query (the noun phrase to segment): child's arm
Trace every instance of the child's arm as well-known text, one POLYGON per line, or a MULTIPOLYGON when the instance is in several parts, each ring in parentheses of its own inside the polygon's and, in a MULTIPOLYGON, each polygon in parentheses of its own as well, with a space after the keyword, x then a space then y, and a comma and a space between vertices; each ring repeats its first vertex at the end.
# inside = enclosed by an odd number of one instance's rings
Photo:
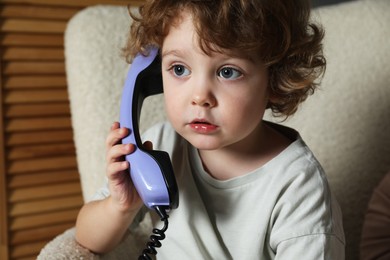
POLYGON ((134 152, 134 145, 126 145, 120 144, 120 140, 129 133, 127 129, 120 128, 117 122, 112 126, 106 142, 107 150, 107 167, 106 171, 110 193, 109 197, 103 200, 89 202, 83 206, 78 216, 76 224, 76 240, 83 246, 94 252, 101 253, 112 250, 122 239, 127 229, 132 222, 139 211, 143 204, 131 181, 128 171, 129 167, 129 163, 124 160, 124 155, 134 152))

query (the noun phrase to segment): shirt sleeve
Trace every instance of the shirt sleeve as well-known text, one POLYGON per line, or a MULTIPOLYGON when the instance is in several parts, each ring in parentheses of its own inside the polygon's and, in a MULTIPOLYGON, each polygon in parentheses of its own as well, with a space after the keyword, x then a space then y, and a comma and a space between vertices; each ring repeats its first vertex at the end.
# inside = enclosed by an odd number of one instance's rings
POLYGON ((326 260, 343 260, 345 253, 345 242, 342 225, 342 216, 340 208, 331 191, 323 172, 313 163, 286 182, 285 190, 283 189, 275 206, 271 220, 272 226, 272 232, 270 238, 270 245, 275 254, 275 259, 326 260))
POLYGON ((108 182, 107 178, 105 178, 104 185, 96 191, 93 197, 92 196, 92 201, 101 200, 102 200, 110 196, 110 192, 108 186, 108 182))
POLYGON ((344 249, 345 245, 343 243, 339 238, 334 235, 324 234, 312 234, 300 237, 296 237, 284 241, 279 244, 276 255, 275 260, 291 259, 310 260, 345 260, 344 249))

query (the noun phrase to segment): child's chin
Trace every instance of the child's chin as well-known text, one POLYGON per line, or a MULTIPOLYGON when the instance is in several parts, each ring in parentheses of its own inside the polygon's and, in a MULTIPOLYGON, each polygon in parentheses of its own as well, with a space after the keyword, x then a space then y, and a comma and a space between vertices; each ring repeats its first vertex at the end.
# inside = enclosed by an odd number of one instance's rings
POLYGON ((211 142, 207 140, 204 140, 208 138, 204 138, 203 140, 189 140, 189 141, 196 149, 204 151, 210 151, 217 150, 221 148, 221 146, 214 142, 211 142))

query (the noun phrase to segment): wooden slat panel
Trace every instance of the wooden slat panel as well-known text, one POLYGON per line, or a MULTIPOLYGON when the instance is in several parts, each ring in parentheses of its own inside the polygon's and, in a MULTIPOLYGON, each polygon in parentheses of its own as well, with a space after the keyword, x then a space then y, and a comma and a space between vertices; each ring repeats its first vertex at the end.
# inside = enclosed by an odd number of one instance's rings
POLYGON ((44 47, 48 46, 57 47, 63 47, 64 39, 63 34, 38 34, 18 33, 8 33, 0 35, 0 46, 35 46, 44 47))
POLYGON ((33 242, 38 240, 42 240, 54 238, 57 235, 74 226, 74 222, 70 222, 70 223, 61 224, 50 226, 45 227, 26 230, 13 232, 11 234, 10 244, 13 245, 23 244, 26 243, 33 242))
POLYGON ((70 111, 69 104, 64 102, 65 103, 55 103, 43 104, 37 103, 39 104, 25 105, 7 105, 4 109, 4 113, 6 118, 27 117, 31 117, 52 116, 56 115, 57 116, 70 116, 70 111))
POLYGON ((12 231, 25 229, 41 227, 54 224, 75 222, 79 211, 79 208, 73 209, 48 213, 33 215, 18 217, 14 218, 10 220, 10 230, 12 231))
MULTIPOLYGON (((5 150, 6 150, 3 144, 5 143, 5 137, 3 133, 3 105, 1 102, 0 107, 0 118, 1 116, 0 124, 0 128, 2 132, 0 138, 0 145, 1 143, 0 150, 0 259, 9 259, 9 251, 8 244, 9 246, 8 227, 8 203, 6 202, 8 194, 7 183, 6 169, 5 150)), ((0 86, 2 89, 2 82, 4 77, 1 72, 3 64, 0 59, 0 86)), ((4 90, 0 89, 0 100, 3 100, 3 91, 4 90)))
POLYGON ((12 203, 34 200, 46 198, 51 198, 55 197, 73 195, 82 193, 81 192, 80 182, 74 182, 72 183, 68 183, 52 185, 41 186, 25 188, 19 188, 10 190, 8 198, 9 202, 12 203))
POLYGON ((32 88, 62 88, 66 87, 66 79, 65 75, 36 75, 30 76, 18 75, 14 76, 4 77, 4 81, 3 81, 5 89, 9 89, 32 88))
POLYGON ((42 200, 37 201, 27 202, 12 204, 10 206, 9 217, 16 217, 26 215, 46 212, 50 212, 68 209, 80 208, 83 204, 83 199, 81 195, 75 196, 70 196, 63 198, 58 198, 42 200))
POLYGON ((69 128, 64 130, 50 131, 46 131, 19 133, 10 133, 6 134, 6 137, 5 141, 7 146, 22 145, 35 144, 39 144, 55 142, 64 142, 73 140, 73 132, 69 128))
POLYGON ((10 19, 4 19, 0 25, 0 32, 18 32, 41 33, 64 33, 66 27, 67 21, 55 21, 51 20, 45 21, 46 20, 24 19, 14 19, 8 18, 10 19))
POLYGON ((79 174, 76 168, 72 170, 64 170, 52 171, 37 173, 32 173, 13 175, 9 176, 8 182, 8 186, 10 189, 14 188, 25 187, 29 187, 34 186, 51 184, 67 182, 75 181, 79 181, 79 174))
POLYGON ((71 121, 70 117, 51 117, 49 118, 41 118, 11 119, 6 121, 5 130, 6 132, 23 131, 49 130, 50 129, 54 130, 57 129, 71 129, 71 121))
POLYGON ((23 244, 16 246, 10 247, 10 255, 12 259, 19 259, 17 258, 32 256, 36 258, 37 255, 40 250, 46 245, 48 241, 46 240, 42 241, 34 242, 31 243, 23 244))
POLYGON ((79 11, 79 8, 70 8, 72 7, 67 8, 61 7, 43 6, 21 5, 4 5, 0 10, 0 17, 5 18, 35 18, 44 19, 63 20, 67 20, 71 18, 75 13, 79 11))
POLYGON ((75 155, 75 148, 73 142, 67 143, 58 143, 39 145, 29 145, 13 147, 9 148, 7 152, 7 160, 14 160, 34 158, 44 157, 48 156, 69 155, 75 155))
POLYGON ((36 260, 36 255, 37 255, 36 253, 31 256, 27 256, 15 258, 12 259, 17 260, 36 260))
POLYGON ((18 259, 35 259, 39 251, 53 237, 74 223, 77 213, 83 202, 80 188, 73 142, 73 135, 70 124, 70 112, 66 87, 65 68, 63 50, 63 35, 68 19, 83 7, 96 4, 113 4, 126 5, 132 2, 142 3, 144 1, 110 0, 65 0, 1 0, 0 14, 1 20, 0 26, 1 70, 0 78, 2 107, 1 114, 3 119, 1 124, 6 125, 7 132, 3 132, 3 156, 7 161, 3 173, 5 177, 6 197, 11 203, 6 203, 7 213, 0 216, 10 220, 1 233, 12 238, 11 242, 17 246, 2 245, 0 258, 13 260, 18 259))
POLYGON ((4 63, 3 72, 4 75, 10 75, 31 74, 65 74, 65 64, 62 62, 26 62, 22 61, 24 62, 8 62, 4 63))
POLYGON ((6 91, 4 94, 4 104, 30 103, 54 102, 65 102, 69 101, 67 89, 44 89, 42 90, 20 90, 6 91))
POLYGON ((61 48, 36 48, 16 47, 7 47, 3 48, 2 55, 2 61, 23 60, 43 61, 52 60, 57 60, 64 61, 64 50, 61 48))
POLYGON ((44 158, 25 160, 10 161, 8 165, 7 170, 8 174, 20 174, 24 173, 54 170, 69 169, 73 169, 77 168, 77 165, 75 156, 67 156, 65 155, 60 157, 44 158))

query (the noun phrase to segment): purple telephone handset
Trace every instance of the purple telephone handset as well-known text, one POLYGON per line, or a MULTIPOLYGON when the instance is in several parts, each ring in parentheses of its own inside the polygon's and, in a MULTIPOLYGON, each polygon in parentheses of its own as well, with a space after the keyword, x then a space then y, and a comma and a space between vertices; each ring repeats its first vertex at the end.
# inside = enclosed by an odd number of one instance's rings
POLYGON ((149 150, 145 150, 140 139, 138 123, 143 100, 148 96, 163 93, 160 57, 156 48, 150 48, 148 57, 138 54, 135 58, 128 73, 125 83, 122 96, 120 112, 120 125, 130 129, 130 134, 121 141, 125 144, 131 143, 136 145, 136 150, 131 154, 126 156, 126 160, 130 162, 130 173, 133 183, 144 203, 149 208, 154 208, 157 206, 161 206, 169 208, 178 208, 178 190, 169 155, 165 151, 149 150))

